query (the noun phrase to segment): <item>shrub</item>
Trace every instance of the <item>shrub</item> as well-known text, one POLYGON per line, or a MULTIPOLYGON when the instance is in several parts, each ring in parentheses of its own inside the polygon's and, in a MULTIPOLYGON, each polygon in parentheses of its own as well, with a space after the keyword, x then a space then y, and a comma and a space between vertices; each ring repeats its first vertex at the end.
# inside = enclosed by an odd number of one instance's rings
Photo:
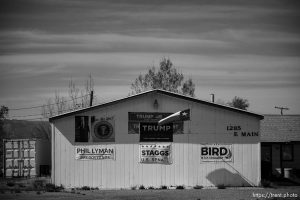
POLYGON ((159 188, 162 189, 168 189, 168 187, 164 185, 163 185, 159 188))
POLYGON ((155 187, 152 186, 148 187, 148 189, 153 190, 154 188, 155 187))
POLYGON ((15 193, 21 193, 21 190, 17 188, 17 189, 14 190, 15 193))
POLYGON ((44 182, 40 180, 35 180, 37 181, 34 181, 33 185, 35 189, 40 189, 44 188, 44 182))
POLYGON ((263 180, 265 179, 261 180, 261 186, 266 187, 271 187, 271 182, 267 180, 263 180))
POLYGON ((225 189, 226 188, 224 184, 220 184, 216 186, 218 187, 216 188, 221 189, 225 189))
POLYGON ((136 190, 137 188, 137 186, 131 186, 131 190, 136 190))
POLYGON ((139 188, 140 190, 144 190, 146 188, 142 185, 140 185, 139 188))
POLYGON ((204 187, 200 185, 197 185, 192 188, 197 189, 202 189, 204 187))
POLYGON ((92 189, 88 186, 84 186, 80 189, 85 190, 90 190, 92 189))
POLYGON ((13 181, 9 181, 8 183, 7 181, 7 186, 11 187, 15 186, 15 183, 13 181))
POLYGON ((21 183, 17 184, 20 185, 18 186, 22 188, 26 187, 25 184, 21 183))
POLYGON ((59 186, 54 185, 54 184, 49 183, 45 185, 45 190, 48 192, 59 192, 63 190, 64 189, 63 185, 59 186))
POLYGON ((182 185, 178 185, 177 187, 176 185, 176 189, 184 189, 186 188, 182 185))

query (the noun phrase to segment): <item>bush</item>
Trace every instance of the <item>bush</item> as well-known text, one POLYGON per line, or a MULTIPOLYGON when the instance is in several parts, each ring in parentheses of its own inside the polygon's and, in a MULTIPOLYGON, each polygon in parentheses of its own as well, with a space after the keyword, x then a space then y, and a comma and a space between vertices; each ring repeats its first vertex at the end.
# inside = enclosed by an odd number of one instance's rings
POLYGON ((271 182, 267 180, 263 180, 265 179, 261 180, 261 186, 266 187, 271 187, 271 182))
POLYGON ((131 190, 136 190, 137 188, 137 186, 133 186, 132 185, 131 190))
POLYGON ((176 189, 184 189, 186 188, 182 185, 178 185, 177 187, 176 185, 176 189))
POLYGON ((221 189, 225 189, 226 188, 224 184, 220 184, 216 186, 218 187, 216 188, 221 189))
POLYGON ((140 185, 139 188, 140 190, 144 190, 146 188, 142 185, 140 185))
POLYGON ((204 187, 200 185, 197 185, 192 188, 197 189, 202 189, 204 187))
POLYGON ((63 190, 65 188, 61 185, 62 186, 57 186, 53 184, 49 183, 45 185, 45 190, 48 192, 59 192, 63 190))
POLYGON ((163 185, 159 188, 162 189, 168 189, 168 187, 164 185, 163 185))
POLYGON ((8 183, 7 181, 7 186, 11 187, 15 186, 15 183, 13 181, 9 181, 8 183))
POLYGON ((80 189, 85 190, 90 190, 92 189, 88 186, 84 186, 80 189))
POLYGON ((34 181, 33 185, 35 189, 42 190, 40 189, 44 188, 44 182, 39 180, 35 180, 37 181, 34 181))
POLYGON ((21 193, 21 190, 19 189, 15 189, 14 192, 17 193, 21 193))
POLYGON ((22 183, 17 184, 19 185, 19 187, 23 188, 27 187, 22 183))
POLYGON ((154 188, 155 187, 152 186, 148 187, 148 189, 153 190, 154 188))

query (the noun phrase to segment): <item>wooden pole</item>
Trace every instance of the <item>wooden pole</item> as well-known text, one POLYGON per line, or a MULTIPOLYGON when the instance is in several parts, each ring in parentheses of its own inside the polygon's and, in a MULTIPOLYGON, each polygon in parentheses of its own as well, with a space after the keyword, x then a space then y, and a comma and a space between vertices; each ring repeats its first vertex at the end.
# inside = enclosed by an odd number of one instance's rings
POLYGON ((92 106, 93 100, 93 89, 90 94, 90 108, 92 106))

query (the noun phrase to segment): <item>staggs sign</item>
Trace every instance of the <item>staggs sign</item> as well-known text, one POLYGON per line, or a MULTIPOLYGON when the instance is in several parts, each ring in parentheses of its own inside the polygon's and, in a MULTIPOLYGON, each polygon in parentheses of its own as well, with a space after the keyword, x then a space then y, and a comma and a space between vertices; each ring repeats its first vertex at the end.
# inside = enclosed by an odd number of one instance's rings
POLYGON ((144 144, 140 145, 140 163, 157 164, 170 164, 172 163, 171 148, 171 144, 164 144, 161 143, 157 144, 144 144))

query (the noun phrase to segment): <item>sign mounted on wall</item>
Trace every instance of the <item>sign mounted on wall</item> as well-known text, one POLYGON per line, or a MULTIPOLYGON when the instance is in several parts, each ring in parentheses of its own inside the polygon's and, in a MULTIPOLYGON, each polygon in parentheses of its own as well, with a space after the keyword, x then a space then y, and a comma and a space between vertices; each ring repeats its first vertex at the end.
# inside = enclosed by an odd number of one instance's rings
POLYGON ((233 136, 250 137, 259 137, 259 132, 257 131, 244 131, 240 125, 228 125, 226 128, 227 132, 233 134, 233 136))
MULTIPOLYGON (((140 134, 140 123, 158 123, 158 121, 174 113, 169 113, 149 112, 129 112, 128 115, 128 133, 131 134, 140 134)), ((173 125, 173 134, 183 134, 183 122, 174 122, 173 125)))
POLYGON ((114 128, 114 117, 107 117, 105 118, 101 118, 100 120, 96 120, 92 122, 92 141, 95 142, 113 142, 115 141, 114 128))
POLYGON ((201 148, 201 161, 204 162, 212 162, 219 161, 232 162, 233 160, 232 145, 214 144, 212 145, 202 145, 201 148))
POLYGON ((80 160, 101 160, 110 159, 114 160, 115 158, 115 147, 109 146, 104 146, 95 145, 91 146, 76 146, 75 149, 75 159, 80 160))
POLYGON ((171 124, 166 124, 162 126, 160 126, 156 123, 149 123, 141 122, 140 125, 140 142, 173 142, 173 125, 171 124))
POLYGON ((140 144, 140 163, 157 164, 171 164, 172 162, 171 148, 171 144, 140 144))

